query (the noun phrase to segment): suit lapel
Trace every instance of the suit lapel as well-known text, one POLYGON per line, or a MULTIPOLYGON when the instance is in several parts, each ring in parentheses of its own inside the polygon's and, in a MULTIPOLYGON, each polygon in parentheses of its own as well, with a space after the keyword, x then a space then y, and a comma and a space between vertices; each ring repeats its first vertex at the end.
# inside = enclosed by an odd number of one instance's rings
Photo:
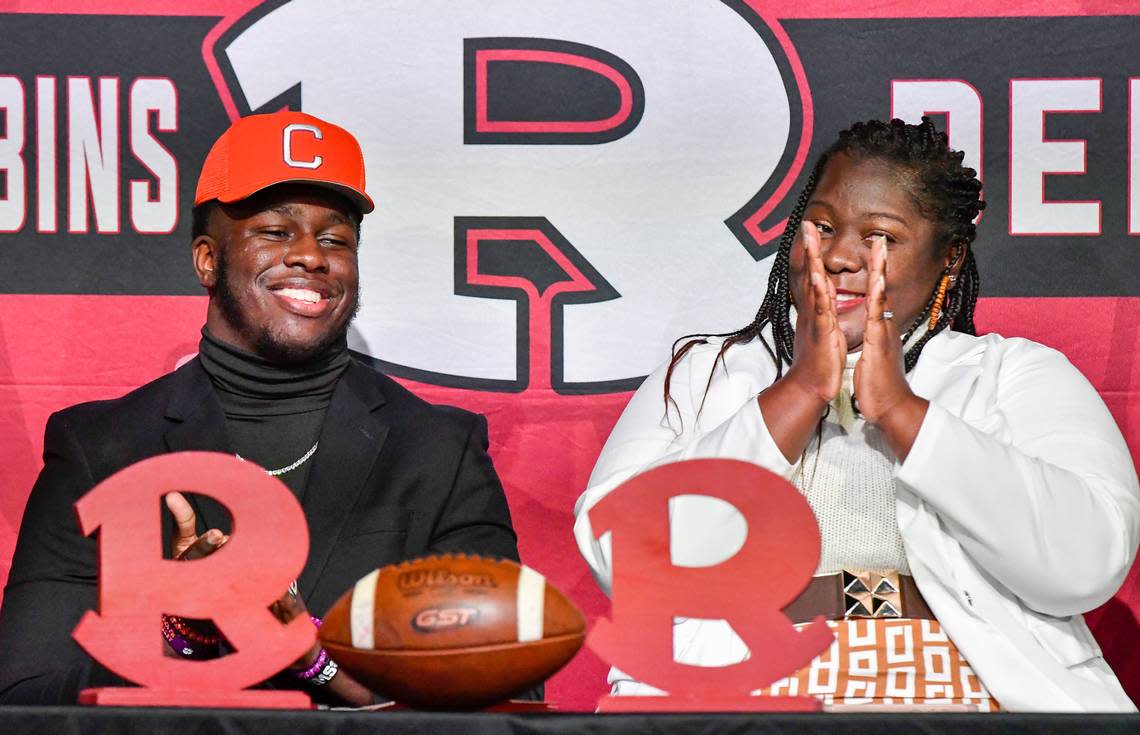
POLYGON ((310 530, 310 547, 308 561, 299 581, 302 594, 307 597, 313 590, 363 489, 388 432, 388 424, 381 419, 377 410, 385 401, 372 370, 352 360, 335 388, 325 419, 302 503, 310 530))
MULTIPOLYGON (((163 435, 168 452, 199 451, 230 452, 221 405, 207 375, 198 360, 194 359, 177 371, 178 381, 172 393, 165 415, 169 427, 163 435)), ((226 532, 230 531, 229 515, 222 505, 207 496, 196 495, 188 498, 195 509, 200 533, 210 528, 218 528, 226 532)))

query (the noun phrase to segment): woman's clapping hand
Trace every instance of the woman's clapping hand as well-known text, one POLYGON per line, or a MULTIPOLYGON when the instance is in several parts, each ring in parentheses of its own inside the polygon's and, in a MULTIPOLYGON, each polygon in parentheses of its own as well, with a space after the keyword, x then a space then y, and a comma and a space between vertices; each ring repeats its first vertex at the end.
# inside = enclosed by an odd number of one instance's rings
POLYGON ((855 365, 854 382, 854 395, 858 409, 869 422, 880 427, 898 458, 902 461, 909 452, 926 412, 927 402, 914 394, 906 380, 900 332, 891 314, 886 285, 887 251, 885 239, 880 236, 874 238, 869 267, 869 288, 865 304, 866 314, 861 357, 855 365))
POLYGON ((847 351, 846 340, 838 322, 835 287, 828 275, 822 260, 819 231, 813 223, 805 220, 801 226, 801 237, 806 262, 802 277, 804 282, 800 291, 806 295, 804 304, 796 304, 797 316, 793 364, 784 379, 796 385, 798 389, 819 402, 821 409, 839 394, 847 351))

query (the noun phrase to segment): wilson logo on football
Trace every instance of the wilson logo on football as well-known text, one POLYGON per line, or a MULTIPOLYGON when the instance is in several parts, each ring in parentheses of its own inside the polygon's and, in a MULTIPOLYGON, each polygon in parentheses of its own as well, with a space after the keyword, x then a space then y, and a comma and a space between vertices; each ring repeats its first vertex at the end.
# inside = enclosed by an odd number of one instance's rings
POLYGON ((467 573, 456 574, 447 568, 435 569, 410 571, 400 574, 398 581, 398 586, 401 591, 407 593, 423 589, 455 587, 476 588, 493 588, 497 586, 491 575, 467 573))
POLYGON ((422 632, 436 632, 465 626, 476 619, 478 615, 478 610, 474 608, 429 608, 419 612, 413 619, 412 624, 415 629, 422 632))

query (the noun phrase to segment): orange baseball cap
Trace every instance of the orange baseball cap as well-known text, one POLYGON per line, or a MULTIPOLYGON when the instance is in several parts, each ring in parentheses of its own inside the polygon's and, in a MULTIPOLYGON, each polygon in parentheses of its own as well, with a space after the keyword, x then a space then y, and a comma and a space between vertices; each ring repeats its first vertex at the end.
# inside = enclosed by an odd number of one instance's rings
POLYGON ((329 188, 344 195, 365 214, 374 210, 374 203, 365 191, 365 168, 360 145, 350 133, 341 127, 302 112, 282 111, 277 113, 253 115, 238 119, 216 141, 207 155, 197 184, 194 206, 210 200, 232 203, 246 198, 268 187, 282 183, 302 183, 329 188))

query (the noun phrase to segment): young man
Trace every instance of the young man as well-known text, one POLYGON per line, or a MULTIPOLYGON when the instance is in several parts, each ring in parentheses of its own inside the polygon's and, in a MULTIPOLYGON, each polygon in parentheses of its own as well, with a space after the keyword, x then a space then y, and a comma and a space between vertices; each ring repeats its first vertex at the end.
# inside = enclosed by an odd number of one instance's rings
MULTIPOLYGON (((179 369, 118 399, 77 405, 54 414, 47 422, 43 469, 29 497, 0 614, 0 703, 74 703, 81 688, 117 682, 114 676, 90 660, 69 635, 85 610, 97 608, 96 539, 81 536, 71 506, 90 489, 118 470, 154 455, 191 450, 228 452, 257 463, 286 483, 301 501, 310 529, 310 552, 295 595, 285 592, 273 609, 284 620, 310 612, 319 616, 360 577, 378 566, 433 552, 462 551, 518 559, 516 541, 502 488, 488 454, 485 419, 456 408, 431 406, 349 354, 346 333, 358 303, 358 252, 361 218, 374 207, 365 190, 364 164, 359 144, 348 131, 304 113, 284 112, 238 119, 216 142, 203 165, 195 199, 192 251, 195 272, 210 298, 198 356, 179 369)), ((224 541, 230 519, 215 501, 172 493, 166 501, 174 521, 166 530, 173 553, 193 558, 212 552, 224 541)), ((333 703, 365 704, 372 695, 326 664, 318 676, 292 682, 333 703)), ((296 664, 301 669, 318 661, 318 647, 296 664)))

